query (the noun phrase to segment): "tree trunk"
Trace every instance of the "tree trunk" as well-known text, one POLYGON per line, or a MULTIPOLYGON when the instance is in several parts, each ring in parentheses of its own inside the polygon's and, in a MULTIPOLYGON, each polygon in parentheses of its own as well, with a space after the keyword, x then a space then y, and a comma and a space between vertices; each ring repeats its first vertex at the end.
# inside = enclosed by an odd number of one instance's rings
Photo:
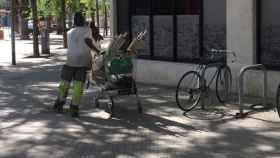
POLYGON ((71 28, 73 25, 73 23, 71 19, 72 19, 72 15, 74 15, 69 11, 68 15, 69 23, 68 21, 68 26, 71 28))
POLYGON ((15 32, 17 32, 17 34, 20 30, 20 26, 19 15, 20 17, 19 6, 18 8, 19 4, 19 1, 17 0, 14 1, 15 13, 15 18, 14 16, 15 20, 14 18, 15 32))
POLYGON ((96 16, 97 26, 98 30, 100 26, 99 15, 99 7, 98 0, 96 0, 96 16))
POLYGON ((45 20, 46 26, 46 27, 48 30, 49 32, 51 29, 51 17, 52 16, 48 15, 45 20))
POLYGON ((95 26, 96 26, 95 19, 95 15, 94 10, 91 14, 91 21, 94 25, 95 26))
POLYGON ((105 6, 104 13, 104 36, 107 36, 108 34, 108 26, 107 19, 108 21, 107 12, 107 7, 105 4, 104 8, 105 6))
POLYGON ((29 39, 28 21, 27 20, 24 14, 24 12, 28 7, 28 0, 20 0, 19 3, 20 8, 19 21, 20 25, 19 26, 20 38, 23 40, 29 39))
POLYGON ((39 46, 38 37, 39 33, 38 22, 37 5, 37 0, 31 0, 32 11, 33 25, 33 49, 34 57, 38 57, 40 56, 39 51, 39 46))
POLYGON ((67 48, 67 36, 66 21, 66 12, 65 8, 66 10, 65 4, 65 0, 62 0, 62 7, 61 5, 62 9, 61 7, 62 11, 62 23, 63 27, 62 25, 63 29, 63 44, 64 48, 67 48))
POLYGON ((12 65, 16 65, 16 60, 15 45, 15 23, 16 11, 15 4, 15 0, 12 0, 11 3, 11 7, 12 13, 11 11, 12 16, 12 20, 11 31, 11 39, 12 55, 12 65))

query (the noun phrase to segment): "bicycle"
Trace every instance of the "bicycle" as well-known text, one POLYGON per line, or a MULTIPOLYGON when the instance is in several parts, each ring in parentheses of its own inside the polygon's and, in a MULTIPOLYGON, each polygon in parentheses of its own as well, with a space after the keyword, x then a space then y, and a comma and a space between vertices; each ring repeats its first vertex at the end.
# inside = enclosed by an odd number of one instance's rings
POLYGON ((223 103, 227 101, 231 91, 232 82, 232 78, 231 69, 228 67, 226 58, 228 54, 232 54, 234 58, 233 63, 236 59, 236 56, 234 52, 226 50, 220 50, 212 49, 210 52, 212 57, 218 55, 222 55, 221 59, 213 62, 209 62, 209 60, 200 63, 195 71, 189 71, 184 74, 180 79, 177 85, 176 90, 176 102, 179 108, 186 112, 188 112, 195 108, 199 103, 202 98, 206 96, 211 89, 210 87, 214 81, 216 81, 215 88, 216 96, 219 102, 223 103), (209 68, 217 68, 211 75, 210 80, 207 84, 206 80, 205 73, 209 68))

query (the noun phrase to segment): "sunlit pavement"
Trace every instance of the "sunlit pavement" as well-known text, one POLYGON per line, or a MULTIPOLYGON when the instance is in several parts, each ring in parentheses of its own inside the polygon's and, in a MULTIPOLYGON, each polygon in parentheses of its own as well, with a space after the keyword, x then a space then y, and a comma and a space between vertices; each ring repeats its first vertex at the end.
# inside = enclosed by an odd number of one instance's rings
MULTIPOLYGON (((29 57, 33 55, 33 41, 31 40, 19 40, 17 39, 15 43, 16 62, 19 63, 29 61, 28 58, 29 57), (25 59, 26 60, 22 61, 24 57, 25 59)), ((4 40, 0 40, 0 52, 1 50, 0 57, 0 66, 6 66, 11 65, 12 60, 11 41, 10 39, 6 37, 4 40)), ((52 53, 61 51, 62 47, 62 39, 61 35, 51 34, 51 38, 50 43, 51 44, 50 48, 52 51, 52 53)), ((38 59, 35 61, 31 59, 30 61, 32 61, 37 62, 42 60, 38 59)), ((41 45, 39 45, 39 49, 41 53, 41 45)), ((41 38, 39 36, 39 44, 40 42, 41 38)), ((47 55, 41 54, 41 56, 45 56, 47 55)))
POLYGON ((132 157, 147 158, 276 158, 280 157, 280 119, 273 110, 252 114, 244 119, 235 119, 233 115, 237 112, 237 106, 229 103, 218 111, 206 113, 201 111, 191 113, 186 116, 177 108, 174 97, 175 89, 159 86, 139 84, 139 91, 144 110, 142 115, 137 113, 135 100, 133 96, 119 98, 116 104, 116 116, 111 119, 105 111, 105 105, 101 105, 99 109, 94 106, 93 97, 96 93, 93 87, 85 91, 81 109, 81 118, 73 119, 66 112, 63 116, 50 110, 55 98, 57 85, 59 80, 59 71, 65 60, 65 49, 57 49, 60 45, 52 49, 52 56, 48 58, 21 58, 32 54, 32 45, 23 44, 17 48, 18 52, 22 51, 22 56, 18 55, 18 65, 10 66, 8 60, 2 58, 3 53, 10 53, 7 45, 4 50, 2 40, 0 44, 1 52, 0 83, 0 158, 58 158, 62 157, 69 158, 128 158, 132 157))

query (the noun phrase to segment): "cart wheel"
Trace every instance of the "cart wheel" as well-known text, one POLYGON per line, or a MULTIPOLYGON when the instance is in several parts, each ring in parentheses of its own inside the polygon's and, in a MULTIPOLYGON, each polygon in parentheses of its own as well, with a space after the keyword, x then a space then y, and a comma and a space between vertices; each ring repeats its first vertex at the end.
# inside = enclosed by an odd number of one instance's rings
POLYGON ((138 91, 135 80, 133 78, 132 83, 132 93, 137 94, 138 92, 138 91))
POLYGON ((99 99, 97 97, 95 100, 95 105, 98 109, 100 106, 99 99))
POLYGON ((112 103, 108 102, 110 103, 107 103, 107 107, 105 111, 110 114, 110 118, 113 117, 112 107, 112 103))
POLYGON ((89 89, 90 83, 89 77, 86 82, 87 82, 86 85, 86 89, 89 89))
POLYGON ((137 105, 138 109, 138 113, 142 114, 143 113, 143 109, 141 104, 137 91, 136 93, 135 96, 136 94, 137 105))
POLYGON ((111 116, 112 118, 114 115, 114 102, 112 97, 110 97, 110 100, 108 104, 107 105, 108 112, 111 116))
POLYGON ((138 112, 139 114, 143 114, 143 109, 141 105, 139 106, 138 104, 138 112))

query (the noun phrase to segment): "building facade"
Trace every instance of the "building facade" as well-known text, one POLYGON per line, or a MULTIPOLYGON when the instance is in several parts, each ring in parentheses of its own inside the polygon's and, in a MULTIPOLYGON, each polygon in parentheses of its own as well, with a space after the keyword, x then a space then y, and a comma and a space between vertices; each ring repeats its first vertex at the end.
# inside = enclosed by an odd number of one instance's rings
MULTIPOLYGON (((181 76, 187 71, 192 70, 203 60, 215 61, 219 59, 214 58, 210 58, 209 50, 213 48, 218 49, 227 49, 236 52, 238 60, 234 63, 228 63, 231 68, 235 82, 242 67, 254 64, 264 64, 268 70, 268 92, 269 96, 274 97, 277 87, 280 82, 280 74, 278 71, 280 67, 280 23, 277 19, 280 11, 277 7, 280 3, 280 0, 175 0, 116 0, 114 3, 115 13, 114 25, 116 33, 130 32, 133 37, 138 32, 145 29, 149 32, 145 40, 145 48, 138 53, 139 57, 136 68, 138 81, 148 83, 175 86, 181 76)), ((245 83, 247 92, 253 95, 260 95, 262 91, 260 72, 254 71, 247 74, 245 83)), ((233 89, 237 89, 236 82, 233 89)))

